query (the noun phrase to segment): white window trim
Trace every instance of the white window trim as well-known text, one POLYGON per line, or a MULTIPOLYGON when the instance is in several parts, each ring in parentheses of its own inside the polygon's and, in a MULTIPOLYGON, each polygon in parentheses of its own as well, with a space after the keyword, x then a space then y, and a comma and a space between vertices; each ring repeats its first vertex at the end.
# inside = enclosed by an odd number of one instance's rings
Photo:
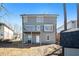
POLYGON ((40 43, 40 35, 36 35, 36 43, 40 43))

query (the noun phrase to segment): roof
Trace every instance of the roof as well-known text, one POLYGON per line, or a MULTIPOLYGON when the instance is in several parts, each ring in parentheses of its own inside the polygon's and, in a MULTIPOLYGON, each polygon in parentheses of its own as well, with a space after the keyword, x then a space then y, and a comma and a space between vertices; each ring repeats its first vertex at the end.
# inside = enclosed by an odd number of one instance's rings
MULTIPOLYGON (((69 21, 68 20, 67 24, 71 23, 72 22, 72 23, 76 21, 77 20, 73 20, 69 21)), ((61 29, 59 28, 64 27, 64 25, 62 25, 56 29, 61 29)))
POLYGON ((0 23, 0 25, 3 25, 10 29, 10 30, 15 31, 13 29, 4 23, 0 23))
POLYGON ((21 16, 53 16, 57 17, 59 15, 57 14, 21 14, 21 16))

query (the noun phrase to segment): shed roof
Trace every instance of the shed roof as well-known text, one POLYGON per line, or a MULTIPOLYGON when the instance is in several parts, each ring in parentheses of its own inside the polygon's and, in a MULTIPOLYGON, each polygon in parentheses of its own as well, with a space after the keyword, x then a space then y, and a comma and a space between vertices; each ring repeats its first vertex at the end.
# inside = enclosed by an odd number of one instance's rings
POLYGON ((4 23, 0 23, 0 25, 3 25, 10 29, 10 30, 15 31, 13 29, 4 23))

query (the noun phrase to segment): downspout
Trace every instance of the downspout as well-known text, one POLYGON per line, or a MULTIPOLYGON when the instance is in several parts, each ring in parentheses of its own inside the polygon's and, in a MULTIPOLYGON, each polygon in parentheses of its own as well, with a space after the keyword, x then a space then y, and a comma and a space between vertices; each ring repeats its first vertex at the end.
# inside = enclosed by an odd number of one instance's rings
POLYGON ((23 15, 21 15, 22 19, 22 43, 24 43, 24 23, 23 18, 24 20, 23 15))

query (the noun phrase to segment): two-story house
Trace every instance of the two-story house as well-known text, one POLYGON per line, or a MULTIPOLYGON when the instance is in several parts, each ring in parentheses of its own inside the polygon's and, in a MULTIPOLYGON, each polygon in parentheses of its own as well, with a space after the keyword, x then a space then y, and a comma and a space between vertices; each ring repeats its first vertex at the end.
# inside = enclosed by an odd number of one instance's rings
POLYGON ((23 43, 37 44, 35 43, 39 44, 37 43, 46 44, 51 44, 56 42, 56 35, 55 37, 56 33, 56 23, 57 25, 56 21, 57 22, 56 18, 57 20, 57 15, 55 14, 24 14, 20 15, 22 16, 22 35, 23 43))

